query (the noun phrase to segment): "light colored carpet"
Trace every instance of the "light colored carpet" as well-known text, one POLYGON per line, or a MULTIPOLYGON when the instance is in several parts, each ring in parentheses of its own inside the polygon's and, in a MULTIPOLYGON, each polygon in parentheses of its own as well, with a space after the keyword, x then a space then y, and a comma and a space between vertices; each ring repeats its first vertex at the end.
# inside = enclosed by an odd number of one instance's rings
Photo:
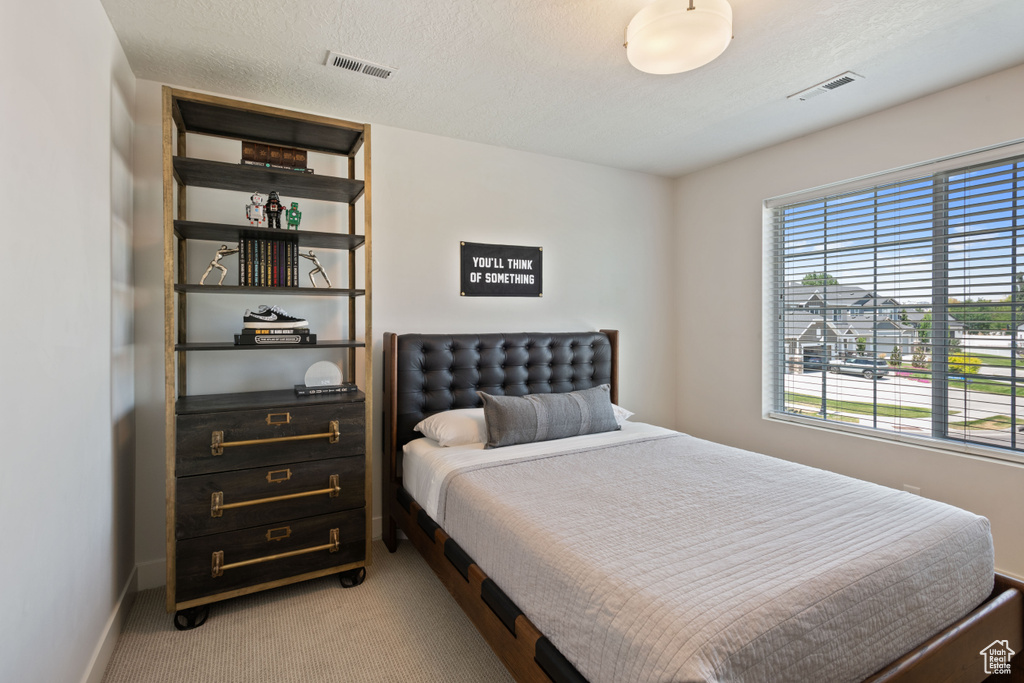
POLYGON ((212 604, 207 623, 191 631, 177 631, 164 607, 164 588, 142 591, 137 597, 103 678, 104 683, 195 682, 218 683, 264 681, 279 683, 343 682, 347 683, 420 682, 508 683, 513 680, 449 594, 408 541, 403 541, 393 556, 379 541, 373 544, 373 563, 362 586, 342 589, 336 575, 212 604))

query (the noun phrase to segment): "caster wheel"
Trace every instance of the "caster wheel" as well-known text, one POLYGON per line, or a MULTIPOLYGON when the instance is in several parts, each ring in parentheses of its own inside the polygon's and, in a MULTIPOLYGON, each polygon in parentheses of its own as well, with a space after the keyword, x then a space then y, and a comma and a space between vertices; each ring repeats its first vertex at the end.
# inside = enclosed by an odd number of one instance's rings
POLYGON ((174 624, 175 628, 182 631, 194 629, 204 624, 209 616, 209 605, 200 606, 177 611, 174 616, 174 624))
POLYGON ((339 574, 340 583, 343 588, 351 588, 362 584, 365 579, 366 573, 365 568, 358 568, 346 571, 339 574))

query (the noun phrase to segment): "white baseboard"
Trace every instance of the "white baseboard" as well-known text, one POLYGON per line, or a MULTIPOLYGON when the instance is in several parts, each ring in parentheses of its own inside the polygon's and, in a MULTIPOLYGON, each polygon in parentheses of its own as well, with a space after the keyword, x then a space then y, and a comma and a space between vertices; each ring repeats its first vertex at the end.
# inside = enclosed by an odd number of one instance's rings
POLYGON ((81 679, 81 683, 101 683, 104 674, 122 630, 123 625, 127 619, 138 589, 138 575, 137 570, 133 570, 126 583, 106 623, 89 664, 81 679))
MULTIPOLYGON (((141 591, 166 585, 166 559, 162 559, 136 564, 137 582, 137 590, 141 591)), ((379 540, 382 536, 382 518, 378 516, 372 519, 372 539, 379 540)))

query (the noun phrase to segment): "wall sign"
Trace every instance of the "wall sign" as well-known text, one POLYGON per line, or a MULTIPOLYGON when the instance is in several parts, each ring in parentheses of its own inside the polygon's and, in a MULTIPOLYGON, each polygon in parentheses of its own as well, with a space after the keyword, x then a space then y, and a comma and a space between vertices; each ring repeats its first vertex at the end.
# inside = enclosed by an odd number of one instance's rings
POLYGON ((461 242, 461 296, 542 297, 542 248, 461 242))

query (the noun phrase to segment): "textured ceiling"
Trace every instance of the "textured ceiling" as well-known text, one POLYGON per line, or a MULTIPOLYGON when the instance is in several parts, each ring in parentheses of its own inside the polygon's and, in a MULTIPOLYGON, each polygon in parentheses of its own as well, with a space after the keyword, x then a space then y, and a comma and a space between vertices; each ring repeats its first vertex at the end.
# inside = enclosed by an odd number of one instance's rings
POLYGON ((674 177, 747 152, 845 121, 1024 62, 1024 0, 732 0, 735 39, 720 59, 692 72, 667 76, 646 75, 630 67, 621 44, 626 23, 648 0, 218 0, 102 0, 137 77, 354 120, 364 121, 674 177), (322 65, 329 49, 398 69, 389 80, 383 80, 322 65), (850 69, 866 79, 802 103, 787 96, 850 69))

